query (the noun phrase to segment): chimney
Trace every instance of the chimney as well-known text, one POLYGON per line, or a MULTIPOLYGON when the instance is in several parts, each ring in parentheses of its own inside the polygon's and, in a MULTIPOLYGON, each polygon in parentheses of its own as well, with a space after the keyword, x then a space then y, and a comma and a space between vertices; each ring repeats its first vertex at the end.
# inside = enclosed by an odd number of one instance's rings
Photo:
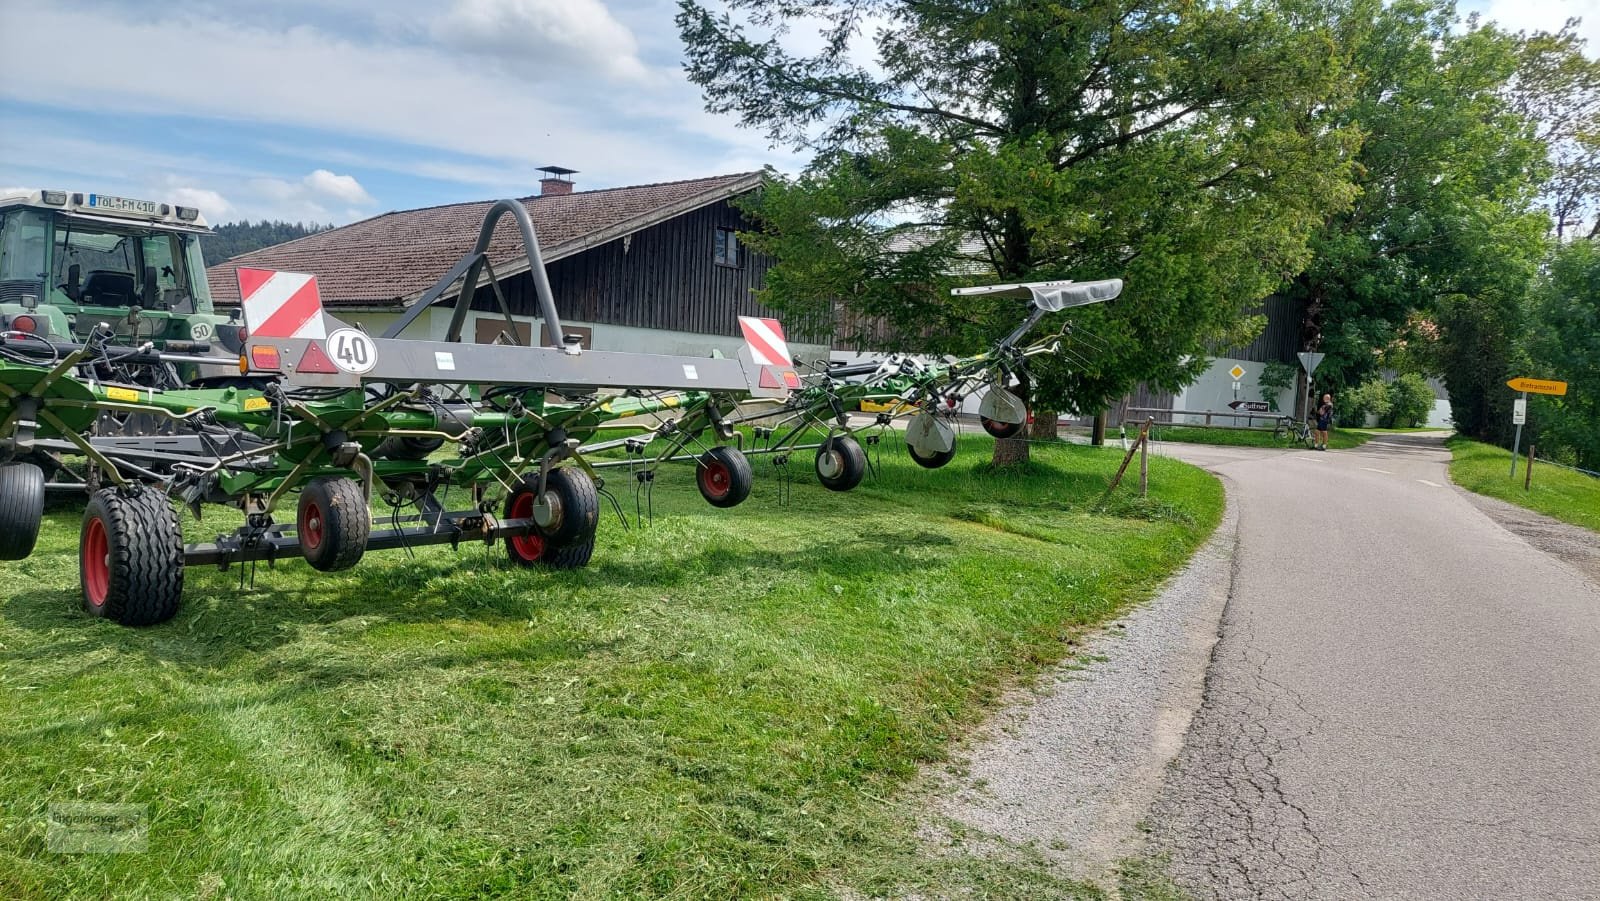
POLYGON ((547 174, 540 181, 540 196, 567 195, 573 193, 574 184, 570 177, 578 171, 554 165, 538 167, 538 171, 547 174))

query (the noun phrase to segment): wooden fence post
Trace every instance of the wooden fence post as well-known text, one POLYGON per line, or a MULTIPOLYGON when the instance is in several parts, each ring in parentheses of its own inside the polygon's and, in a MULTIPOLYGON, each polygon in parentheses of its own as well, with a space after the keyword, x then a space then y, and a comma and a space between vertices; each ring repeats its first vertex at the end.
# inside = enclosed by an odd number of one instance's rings
POLYGON ((1535 447, 1531 442, 1528 448, 1528 458, 1525 473, 1525 492, 1531 490, 1531 477, 1533 465, 1535 457, 1535 447))
POLYGON ((1153 417, 1148 417, 1145 429, 1145 440, 1141 442, 1140 461, 1140 475, 1139 494, 1141 498, 1147 496, 1148 482, 1148 433, 1153 423, 1153 417))

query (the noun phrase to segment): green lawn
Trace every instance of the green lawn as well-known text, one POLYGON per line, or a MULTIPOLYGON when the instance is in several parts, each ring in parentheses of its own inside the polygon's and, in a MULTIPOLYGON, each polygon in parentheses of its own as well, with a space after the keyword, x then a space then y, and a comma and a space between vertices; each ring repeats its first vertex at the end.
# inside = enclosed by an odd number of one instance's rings
POLYGON ((1515 479, 1510 478, 1510 451, 1457 436, 1446 441, 1452 454, 1450 473, 1453 480, 1466 489, 1525 507, 1566 522, 1600 531, 1600 479, 1550 465, 1535 463, 1531 490, 1523 490, 1525 457, 1519 463, 1515 479))
MULTIPOLYGON (((1272 431, 1260 430, 1173 426, 1158 426, 1153 429, 1155 440, 1217 445, 1305 449, 1305 445, 1276 438, 1272 431)), ((1330 432, 1329 441, 1331 449, 1347 449, 1356 447, 1366 442, 1371 436, 1358 431, 1335 428, 1330 432)), ((1130 439, 1134 433, 1131 428, 1129 432, 1130 439)))
MULTIPOLYGON (((1121 451, 1042 444, 1025 474, 987 473, 988 438, 964 437, 958 460, 940 472, 917 469, 902 452, 885 453, 881 477, 846 495, 820 489, 804 452, 790 507, 776 506, 771 460, 755 457, 756 494, 732 511, 701 503, 687 468, 666 470, 657 483, 654 525, 626 533, 608 512, 592 566, 562 573, 512 569, 497 545, 372 554, 351 572, 317 576, 301 561, 284 562, 241 589, 238 571, 191 570, 182 612, 167 625, 137 631, 86 618, 76 607, 77 513, 51 512, 35 556, 0 568, 0 898, 131 898, 830 897, 847 887, 872 896, 927 891, 1042 897, 1097 893, 1019 864, 949 856, 928 867, 915 839, 917 811, 906 786, 994 703, 1001 689, 1065 657, 1079 634, 1148 595, 1215 527, 1223 501, 1215 478, 1165 457, 1152 458, 1152 498, 1141 503, 1125 489, 1103 510, 1098 502, 1121 451), (124 854, 59 854, 46 849, 47 805, 72 801, 134 803, 148 815, 148 850, 124 854)), ((633 511, 632 486, 614 477, 624 508, 633 511)), ((224 528, 209 516, 194 537, 224 528)))

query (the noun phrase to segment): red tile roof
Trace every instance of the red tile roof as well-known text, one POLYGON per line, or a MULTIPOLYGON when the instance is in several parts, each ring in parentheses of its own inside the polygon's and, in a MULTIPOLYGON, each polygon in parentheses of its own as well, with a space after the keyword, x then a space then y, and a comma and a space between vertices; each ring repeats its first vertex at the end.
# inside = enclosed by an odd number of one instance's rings
MULTIPOLYGON (((315 273, 324 302, 331 304, 392 304, 414 298, 441 278, 474 244, 492 200, 393 212, 242 255, 209 267, 207 274, 214 302, 226 305, 238 304, 238 287, 234 270, 239 266, 315 273)), ((757 172, 673 182, 519 199, 532 217, 546 263, 758 187, 762 176, 757 172)), ((489 251, 496 273, 503 277, 526 268, 516 224, 510 216, 500 218, 489 251)))

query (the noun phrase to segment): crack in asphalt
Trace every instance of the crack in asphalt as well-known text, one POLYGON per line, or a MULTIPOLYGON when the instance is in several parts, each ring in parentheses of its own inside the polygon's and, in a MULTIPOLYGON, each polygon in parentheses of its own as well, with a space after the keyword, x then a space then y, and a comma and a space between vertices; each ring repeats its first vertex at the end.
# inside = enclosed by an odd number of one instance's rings
POLYGON ((1319 835, 1312 814, 1286 790, 1279 773, 1283 757, 1300 752, 1300 743, 1325 725, 1300 694, 1268 675, 1273 655, 1256 643, 1253 623, 1239 612, 1233 600, 1242 560, 1235 546, 1227 599, 1201 702, 1184 747, 1154 806, 1154 848, 1171 856, 1172 875, 1197 898, 1294 899, 1304 897, 1312 884, 1326 889, 1331 879, 1345 881, 1356 894, 1371 895, 1360 873, 1319 835), (1245 667, 1218 666, 1219 659, 1243 660, 1245 667))

